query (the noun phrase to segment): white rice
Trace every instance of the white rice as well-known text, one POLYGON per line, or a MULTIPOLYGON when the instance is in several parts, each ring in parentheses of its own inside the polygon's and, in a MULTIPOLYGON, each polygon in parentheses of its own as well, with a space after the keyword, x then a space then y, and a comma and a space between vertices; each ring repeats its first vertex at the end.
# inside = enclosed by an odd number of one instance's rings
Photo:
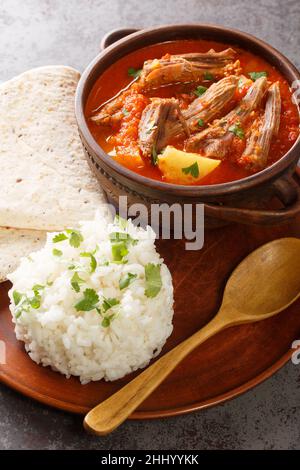
POLYGON ((17 270, 8 277, 14 285, 9 293, 11 303, 10 307, 14 322, 17 339, 24 341, 26 350, 33 361, 44 366, 50 366, 68 377, 77 375, 83 384, 101 379, 116 380, 137 369, 145 367, 153 357, 159 353, 172 331, 173 303, 173 287, 170 272, 156 251, 154 243, 155 235, 149 226, 146 231, 128 222, 124 230, 117 223, 108 225, 98 216, 92 221, 81 223, 79 229, 84 239, 78 248, 71 247, 69 239, 53 244, 54 233, 48 234, 46 245, 43 249, 22 260, 17 270), (109 234, 118 231, 128 232, 132 238, 139 241, 128 245, 127 264, 113 264, 112 246, 109 234), (103 313, 102 308, 100 313, 95 309, 88 311, 77 311, 74 306, 82 299, 86 288, 93 289, 99 296, 98 306, 102 306, 105 299, 117 299, 119 303, 103 313), (155 297, 146 296, 145 266, 149 263, 159 264, 162 287, 155 297), (38 291, 40 307, 33 308, 26 303, 26 299, 32 299, 34 293, 32 289, 34 285, 41 285, 38 291), (74 274, 74 263, 79 277, 85 281, 80 284, 80 292, 76 292, 71 285, 71 279, 74 274), (119 282, 128 272, 137 276, 127 287, 120 290, 119 282), (90 258, 79 256, 83 252, 93 252, 97 263, 95 271, 91 273, 90 258), (113 315, 109 325, 103 326, 103 318, 108 315, 113 315), (63 252, 60 256, 53 255, 53 248, 63 252), (21 299, 15 303, 13 293, 18 293, 21 299))

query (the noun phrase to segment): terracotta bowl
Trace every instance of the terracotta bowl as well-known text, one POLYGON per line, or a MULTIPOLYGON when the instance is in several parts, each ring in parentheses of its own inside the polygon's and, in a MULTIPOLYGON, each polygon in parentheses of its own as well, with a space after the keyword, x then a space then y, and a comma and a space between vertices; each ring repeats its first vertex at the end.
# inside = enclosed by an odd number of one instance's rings
POLYGON ((79 131, 87 158, 101 185, 107 194, 109 201, 118 206, 118 196, 125 194, 128 198, 128 204, 143 203, 149 207, 153 203, 203 203, 205 211, 205 227, 215 227, 230 221, 248 224, 279 224, 294 218, 300 211, 300 194, 299 187, 293 176, 297 162, 300 156, 300 137, 291 149, 278 161, 261 172, 237 181, 215 185, 197 186, 184 186, 155 181, 137 174, 115 162, 95 141, 88 128, 84 115, 85 104, 92 87, 97 79, 109 66, 122 57, 133 51, 155 43, 179 39, 209 39, 239 46, 262 57, 279 70, 291 85, 296 80, 300 80, 300 74, 286 57, 266 43, 250 35, 243 32, 214 25, 197 24, 161 26, 138 31, 130 29, 117 30, 110 33, 102 40, 101 46, 103 50, 88 66, 82 75, 76 94, 76 115, 79 131), (265 203, 275 196, 282 202, 281 209, 265 209, 265 203))

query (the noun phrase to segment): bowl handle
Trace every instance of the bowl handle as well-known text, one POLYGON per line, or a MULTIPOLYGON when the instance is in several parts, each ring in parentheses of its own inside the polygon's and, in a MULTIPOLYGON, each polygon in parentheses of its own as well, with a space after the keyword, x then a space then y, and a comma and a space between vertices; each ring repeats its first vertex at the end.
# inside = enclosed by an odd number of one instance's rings
POLYGON ((140 30, 136 28, 119 28, 121 29, 116 29, 109 32, 102 38, 100 45, 100 49, 103 50, 111 45, 115 42, 125 37, 138 31, 140 30))
POLYGON ((279 178, 272 183, 271 186, 272 191, 285 206, 283 209, 273 210, 260 210, 235 207, 221 206, 210 204, 205 204, 205 214, 210 217, 216 217, 223 220, 251 225, 269 225, 282 223, 290 220, 297 216, 300 212, 300 187, 292 175, 286 175, 279 178))

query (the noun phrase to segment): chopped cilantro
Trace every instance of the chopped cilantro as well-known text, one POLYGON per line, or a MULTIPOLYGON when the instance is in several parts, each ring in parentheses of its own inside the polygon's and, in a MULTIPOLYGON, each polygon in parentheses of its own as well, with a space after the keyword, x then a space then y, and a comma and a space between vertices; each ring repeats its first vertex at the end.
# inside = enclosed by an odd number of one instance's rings
POLYGON ((130 273, 128 273, 120 278, 119 282, 119 286, 120 290, 122 290, 126 288, 137 278, 137 274, 133 274, 129 272, 130 273))
POLYGON ((79 291, 80 293, 80 284, 81 284, 85 281, 77 274, 79 273, 75 272, 72 277, 71 280, 71 285, 74 291, 78 293, 79 291))
POLYGON ((13 290, 13 299, 16 306, 20 303, 22 296, 22 294, 15 290, 14 292, 13 290))
POLYGON ((145 267, 145 276, 146 282, 145 295, 150 298, 155 298, 160 291, 162 286, 162 283, 160 271, 160 265, 158 264, 156 265, 152 263, 148 263, 145 267))
POLYGON ((111 315, 107 316, 106 315, 103 319, 101 323, 101 325, 105 328, 109 327, 114 317, 114 314, 111 315))
POLYGON ((105 312, 111 308, 119 304, 121 302, 118 299, 114 298, 106 298, 108 299, 104 299, 102 306, 104 312, 105 312))
POLYGON ((66 229, 66 233, 60 233, 54 236, 52 241, 54 242, 52 243, 56 243, 69 239, 69 242, 72 247, 78 248, 83 240, 83 237, 81 233, 77 230, 68 229, 67 231, 66 229))
POLYGON ((158 155, 155 147, 154 144, 152 150, 151 154, 151 158, 152 162, 153 165, 157 165, 157 161, 158 155))
POLYGON ((237 123, 229 127, 229 132, 231 132, 237 137, 241 139, 244 139, 245 135, 243 128, 241 127, 239 123, 237 123))
POLYGON ((200 96, 204 94, 206 92, 207 88, 208 87, 202 86, 201 85, 199 86, 194 90, 194 94, 199 97, 200 96))
POLYGON ((14 291, 13 293, 13 297, 16 308, 15 315, 16 318, 19 318, 24 311, 25 311, 29 312, 30 308, 36 309, 40 308, 41 302, 41 296, 39 292, 40 287, 41 288, 45 288, 43 287, 45 286, 35 285, 32 289, 34 293, 34 297, 28 297, 27 295, 17 292, 19 291, 14 291))
POLYGON ((134 240, 128 233, 122 232, 112 232, 111 234, 110 232, 110 237, 112 252, 113 261, 115 262, 119 262, 123 263, 124 262, 124 258, 128 253, 128 248, 129 244, 136 244, 138 240, 134 240))
POLYGON ((129 68, 128 69, 128 76, 135 78, 139 77, 141 75, 142 69, 136 69, 132 67, 131 67, 129 68))
POLYGON ((34 297, 29 300, 30 306, 34 309, 38 309, 40 307, 41 301, 40 297, 39 295, 35 295, 34 297))
POLYGON ((122 262, 124 257, 128 254, 128 250, 125 242, 116 242, 112 243, 112 252, 113 260, 116 262, 122 262))
POLYGON ((55 248, 52 250, 53 255, 56 256, 62 256, 63 252, 62 254, 62 251, 55 248))
POLYGON ((128 243, 135 244, 139 241, 135 239, 134 239, 126 232, 111 232, 109 236, 111 242, 117 241, 115 242, 124 241, 124 240, 128 243))
POLYGON ((84 295, 83 299, 76 303, 74 307, 78 311, 90 311, 96 308, 99 301, 99 297, 95 290, 90 288, 86 288, 83 294, 84 295))
POLYGON ((198 125, 199 127, 203 127, 204 125, 205 124, 203 119, 199 119, 198 121, 198 125))
POLYGON ((32 289, 34 292, 41 290, 45 288, 45 286, 39 284, 35 284, 32 289))
POLYGON ((99 265, 101 266, 109 266, 110 262, 108 261, 104 261, 104 262, 99 265))
POLYGON ((66 230, 66 231, 69 235, 69 242, 72 247, 77 248, 79 247, 83 240, 83 237, 81 233, 77 230, 66 230))
POLYGON ((244 83, 244 78, 240 78, 238 81, 238 88, 241 89, 243 87, 244 83))
POLYGON ((125 108, 122 109, 122 113, 124 116, 128 116, 129 115, 129 111, 125 108))
POLYGON ((209 72, 205 72, 203 76, 204 81, 205 80, 209 80, 210 81, 214 79, 214 75, 213 74, 209 72))
POLYGON ((52 243, 57 243, 68 239, 67 235, 64 233, 60 233, 54 236, 52 241, 54 242, 52 243))
POLYGON ((255 81, 260 78, 263 77, 267 77, 267 72, 265 71, 262 71, 258 72, 249 72, 249 75, 252 80, 255 81))
POLYGON ((34 293, 34 297, 30 298, 29 301, 31 307, 35 309, 37 309, 40 307, 41 301, 41 296, 39 291, 45 288, 43 286, 39 284, 35 284, 32 289, 34 293))
POLYGON ((187 175, 190 174, 195 178, 197 178, 199 175, 199 167, 197 161, 190 166, 188 167, 182 168, 182 172, 187 175))
MULTIPOLYGON (((107 298, 106 300, 105 298, 102 304, 103 313, 107 312, 107 311, 120 303, 120 302, 118 299, 114 298, 107 298)), ((115 313, 111 313, 113 314, 105 315, 103 318, 102 323, 101 323, 104 328, 109 327, 113 318, 115 317, 115 313)), ((102 313, 100 309, 97 309, 98 313, 102 315, 102 313)))
POLYGON ((117 214, 114 219, 114 224, 118 225, 121 229, 125 230, 127 227, 127 220, 123 218, 119 215, 117 214))
POLYGON ((16 319, 20 317, 24 311, 29 311, 30 307, 30 303, 29 299, 25 294, 15 291, 13 293, 13 297, 15 304, 16 308, 14 314, 16 319))
POLYGON ((95 272, 97 266, 97 262, 95 257, 94 256, 92 252, 84 252, 79 254, 81 255, 79 256, 84 257, 89 257, 90 259, 90 263, 91 273, 95 272))

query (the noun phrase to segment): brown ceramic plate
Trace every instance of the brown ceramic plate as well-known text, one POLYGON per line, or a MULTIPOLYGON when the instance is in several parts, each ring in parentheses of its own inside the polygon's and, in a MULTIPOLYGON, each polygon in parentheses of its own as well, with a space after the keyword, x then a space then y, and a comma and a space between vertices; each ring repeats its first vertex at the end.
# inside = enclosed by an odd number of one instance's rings
MULTIPOLYGON (((135 419, 155 418, 185 413, 218 404, 245 392, 270 376, 290 359, 292 341, 300 337, 300 299, 281 314, 265 321, 249 325, 243 325, 226 330, 208 341, 191 354, 141 406, 131 417, 135 419)), ((184 251, 184 241, 164 241, 158 243, 158 247, 173 275, 176 302, 175 306, 174 331, 163 350, 165 352, 193 333, 209 321, 216 311, 220 302, 224 284, 232 269, 250 252, 262 244, 273 239, 285 236, 295 236, 300 238, 300 217, 291 224, 273 227, 253 227, 238 225, 233 225, 206 233, 205 246, 200 252, 184 251)), ((24 351, 23 343, 16 341, 8 307, 8 296, 9 282, 0 286, 0 340, 5 341, 7 352, 7 364, 0 366, 0 381, 24 394, 41 402, 70 412, 83 413, 109 396, 133 378, 134 374, 116 382, 96 382, 83 386, 74 378, 68 380, 59 374, 35 364, 24 351)))

